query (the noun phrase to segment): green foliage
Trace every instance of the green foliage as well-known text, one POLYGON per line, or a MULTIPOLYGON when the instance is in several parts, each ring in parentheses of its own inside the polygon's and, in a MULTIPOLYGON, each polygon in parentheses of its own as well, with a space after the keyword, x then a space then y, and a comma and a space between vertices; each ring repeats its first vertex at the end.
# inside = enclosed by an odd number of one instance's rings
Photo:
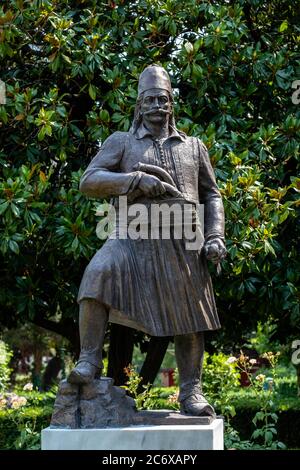
POLYGON ((151 384, 143 385, 144 390, 141 392, 138 391, 142 378, 131 364, 126 369, 126 374, 128 378, 125 386, 123 387, 135 401, 137 410, 146 409, 156 409, 156 400, 158 397, 157 391, 153 388, 151 388, 151 384))
POLYGON ((0 340, 0 393, 4 392, 6 389, 8 385, 10 378, 11 370, 9 366, 10 361, 12 354, 8 347, 4 342, 5 341, 0 340))
POLYGON ((36 450, 40 448, 40 433, 42 429, 48 427, 50 422, 52 412, 52 408, 46 407, 45 408, 37 407, 25 408, 22 411, 18 410, 0 410, 0 449, 31 450, 36 450))
MULTIPOLYGON (((211 355, 205 353, 203 368, 202 388, 204 394, 211 403, 224 415, 232 417, 235 413, 234 407, 230 405, 233 397, 229 398, 230 394, 238 389, 240 374, 235 363, 230 362, 229 356, 222 353, 211 355)), ((179 410, 178 395, 178 387, 158 388, 156 386, 154 396, 151 395, 152 390, 145 386, 145 391, 138 397, 142 402, 145 401, 145 397, 149 397, 150 401, 143 403, 143 408, 155 408, 160 409, 165 407, 179 410)), ((126 388, 127 388, 135 399, 138 396, 136 391, 141 380, 141 378, 131 366, 128 371, 129 380, 126 388)))
POLYGON ((277 330, 277 325, 268 320, 264 323, 258 321, 257 327, 257 331, 252 334, 247 345, 247 347, 255 349, 259 355, 268 352, 266 351, 274 350, 274 345, 276 350, 280 349, 278 342, 272 345, 272 339, 275 334, 277 330))
POLYGON ((33 384, 28 384, 18 393, 11 392, 0 395, 0 449, 33 450, 40 449, 40 432, 42 428, 48 425, 53 408, 54 401, 56 393, 54 389, 51 391, 43 394, 36 391, 32 391, 28 386, 33 384))
MULTIPOLYGON (((230 424, 226 426, 225 440, 227 448, 245 449, 250 448, 254 449, 261 448, 266 448, 264 441, 265 433, 269 424, 272 429, 272 441, 266 445, 272 448, 282 448, 281 441, 289 448, 300 448, 299 435, 295 430, 299 427, 300 419, 300 404, 299 399, 296 394, 297 390, 296 385, 296 375, 289 376, 290 370, 277 366, 275 374, 276 378, 275 387, 270 397, 270 390, 259 390, 258 394, 254 387, 245 387, 230 393, 230 399, 232 404, 236 410, 235 416, 231 419, 230 424), (265 415, 263 409, 265 404, 270 405, 272 409, 265 415), (279 377, 281 369, 284 370, 284 376, 279 377), (270 398, 272 403, 268 403, 270 398)), ((260 369, 260 373, 264 372, 260 369)))
POLYGON ((252 440, 265 448, 274 450, 286 448, 285 444, 277 439, 277 424, 278 418, 274 401, 274 397, 276 393, 274 385, 277 381, 276 366, 278 361, 279 353, 273 354, 271 351, 263 354, 262 358, 266 358, 270 366, 271 381, 268 382, 266 377, 264 374, 260 373, 254 377, 252 373, 252 361, 256 361, 250 359, 241 352, 238 363, 238 368, 246 374, 249 380, 251 389, 260 400, 260 409, 256 413, 252 421, 255 427, 251 437, 252 440))
POLYGON ((221 414, 227 417, 234 416, 235 414, 235 409, 232 405, 231 400, 229 397, 229 392, 237 389, 239 385, 240 374, 237 368, 236 362, 231 362, 229 357, 222 353, 210 355, 205 353, 203 368, 203 393, 214 406, 220 410, 221 414))
POLYGON ((29 420, 25 412, 22 410, 18 413, 11 417, 16 425, 16 428, 19 433, 19 435, 14 442, 14 448, 17 450, 36 450, 40 449, 40 433, 36 429, 36 417, 34 416, 32 420, 29 420))
POLYGON ((223 196, 226 213, 228 258, 224 261, 222 277, 214 279, 218 305, 224 327, 219 334, 219 343, 225 345, 239 340, 242 334, 254 329, 257 320, 263 322, 270 317, 278 322, 278 334, 285 339, 299 330, 299 262, 296 257, 300 226, 295 223, 298 212, 300 115, 298 107, 292 103, 292 83, 299 75, 299 56, 297 52, 299 13, 296 2, 274 0, 266 2, 240 0, 234 3, 223 0, 216 2, 191 0, 123 1, 71 0, 67 2, 3 0, 0 9, 0 57, 3 63, 1 77, 7 88, 6 105, 0 105, 1 134, 0 157, 0 253, 1 257, 0 284, 0 322, 10 327, 18 321, 31 320, 70 337, 77 309, 76 294, 84 268, 93 254, 101 245, 95 234, 94 202, 88 200, 78 192, 79 177, 102 141, 115 130, 128 130, 133 116, 139 74, 148 63, 160 63, 169 70, 175 90, 175 108, 179 127, 187 133, 201 137, 208 148, 223 196))

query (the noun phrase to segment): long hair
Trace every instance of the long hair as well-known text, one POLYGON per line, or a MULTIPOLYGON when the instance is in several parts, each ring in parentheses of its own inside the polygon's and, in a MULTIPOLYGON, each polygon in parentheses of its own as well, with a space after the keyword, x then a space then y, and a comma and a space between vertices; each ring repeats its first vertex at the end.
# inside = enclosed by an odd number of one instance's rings
MULTIPOLYGON (((129 131, 133 134, 137 131, 142 122, 141 106, 143 97, 143 92, 137 99, 135 108, 133 121, 131 127, 129 131)), ((173 103, 174 103, 172 95, 168 92, 169 97, 171 104, 171 112, 169 118, 169 127, 174 128, 172 129, 177 129, 175 121, 173 103)))

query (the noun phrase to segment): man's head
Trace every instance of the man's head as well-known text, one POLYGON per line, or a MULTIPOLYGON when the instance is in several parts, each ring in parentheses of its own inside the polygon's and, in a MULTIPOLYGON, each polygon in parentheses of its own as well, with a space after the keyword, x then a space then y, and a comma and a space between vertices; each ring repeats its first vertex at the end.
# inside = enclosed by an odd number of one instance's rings
POLYGON ((132 129, 134 133, 142 121, 146 124, 158 124, 163 125, 167 119, 171 125, 175 126, 173 114, 173 102, 171 82, 168 74, 164 68, 155 64, 147 67, 144 70, 140 75, 138 87, 138 97, 132 129))

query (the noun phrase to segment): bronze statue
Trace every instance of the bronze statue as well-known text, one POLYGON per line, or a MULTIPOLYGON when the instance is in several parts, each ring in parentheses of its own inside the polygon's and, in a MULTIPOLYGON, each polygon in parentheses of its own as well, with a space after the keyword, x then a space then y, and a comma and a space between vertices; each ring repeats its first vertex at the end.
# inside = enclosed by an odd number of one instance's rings
POLYGON ((78 298, 80 307, 79 322, 81 345, 79 361, 68 377, 69 382, 75 384, 88 384, 101 375, 103 343, 107 322, 110 321, 138 329, 155 336, 174 336, 176 359, 179 373, 180 391, 179 397, 181 412, 198 416, 211 415, 215 412, 201 393, 201 376, 204 351, 204 331, 218 329, 220 325, 215 304, 213 290, 206 259, 219 263, 226 255, 224 240, 224 212, 222 202, 206 147, 198 138, 187 136, 176 128, 173 111, 173 95, 169 76, 163 68, 157 65, 150 65, 144 70, 139 78, 138 95, 133 123, 129 132, 114 132, 104 143, 82 176, 80 190, 89 197, 100 198, 127 196, 129 205, 138 202, 150 207, 154 204, 184 204, 194 208, 199 202, 204 204, 204 236, 202 249, 187 251, 184 239, 131 239, 109 238, 87 266, 80 287, 78 298))

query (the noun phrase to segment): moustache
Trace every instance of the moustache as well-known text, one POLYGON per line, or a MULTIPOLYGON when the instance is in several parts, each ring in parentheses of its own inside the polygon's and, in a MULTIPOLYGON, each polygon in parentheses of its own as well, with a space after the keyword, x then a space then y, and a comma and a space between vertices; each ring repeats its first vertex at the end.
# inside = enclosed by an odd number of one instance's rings
POLYGON ((148 111, 143 113, 143 115, 147 115, 160 114, 170 114, 168 110, 164 110, 164 109, 159 108, 157 109, 148 111))

